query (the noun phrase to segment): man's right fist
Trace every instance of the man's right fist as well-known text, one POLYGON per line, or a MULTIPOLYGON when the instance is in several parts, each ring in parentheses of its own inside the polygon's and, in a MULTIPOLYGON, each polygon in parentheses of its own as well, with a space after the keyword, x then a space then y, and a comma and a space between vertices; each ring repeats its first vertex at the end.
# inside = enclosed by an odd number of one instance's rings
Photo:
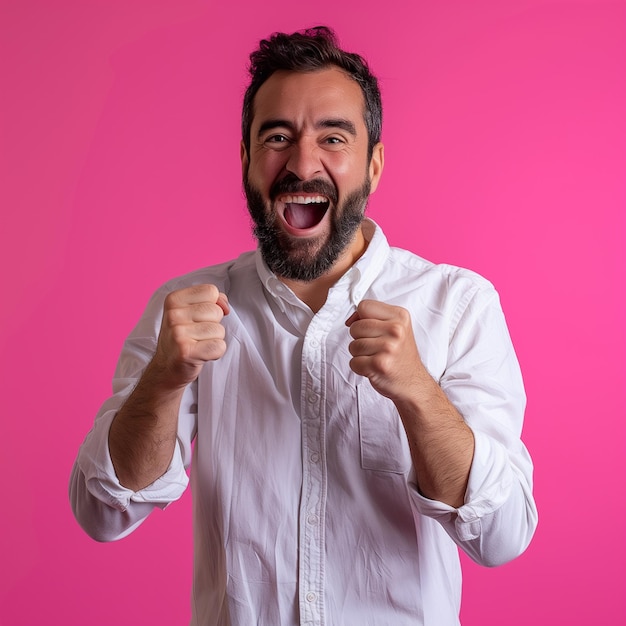
POLYGON ((157 369, 164 385, 174 388, 187 385, 197 378, 205 362, 219 359, 225 352, 226 348, 224 327, 221 322, 224 316, 229 313, 228 298, 213 285, 202 284, 172 292, 165 298, 163 317, 156 350, 151 366, 157 369))

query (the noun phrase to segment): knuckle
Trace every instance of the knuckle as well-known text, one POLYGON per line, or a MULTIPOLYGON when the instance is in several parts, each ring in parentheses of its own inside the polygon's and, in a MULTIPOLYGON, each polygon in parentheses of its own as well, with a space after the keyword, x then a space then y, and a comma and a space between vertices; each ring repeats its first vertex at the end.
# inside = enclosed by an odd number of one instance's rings
POLYGON ((373 368, 378 375, 384 376, 388 374, 393 364, 393 358, 387 353, 383 352, 376 355, 372 360, 373 368))
POLYGON ((408 310, 402 307, 397 307, 397 309, 398 315, 401 321, 405 324, 411 322, 411 318, 410 314, 408 310))
POLYGON ((178 325, 170 327, 170 335, 175 344, 181 345, 185 343, 187 332, 186 334, 186 329, 178 325))
POLYGON ((168 310, 174 308, 176 305, 177 297, 177 293, 179 293, 175 291, 167 294, 164 300, 164 310, 168 310))
POLYGON ((201 288, 201 293, 205 294, 205 297, 211 302, 216 302, 219 296, 219 290, 215 285, 211 284, 205 284, 200 286, 201 288))
POLYGON ((395 339, 400 340, 404 338, 405 332, 405 324, 399 321, 398 322, 394 322, 390 324, 389 329, 389 334, 395 339))
POLYGON ((175 327, 179 323, 180 319, 180 314, 178 309, 174 308, 170 308, 165 310, 163 315, 165 324, 169 327, 175 327))

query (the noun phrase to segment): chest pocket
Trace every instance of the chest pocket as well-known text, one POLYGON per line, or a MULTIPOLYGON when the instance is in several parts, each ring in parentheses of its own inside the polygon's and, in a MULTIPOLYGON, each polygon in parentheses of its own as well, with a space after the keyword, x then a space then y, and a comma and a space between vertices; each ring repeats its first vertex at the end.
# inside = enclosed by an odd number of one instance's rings
POLYGON ((380 394, 373 389, 370 383, 366 381, 357 386, 357 402, 358 406, 361 465, 363 469, 403 474, 409 472, 411 461, 407 438, 400 418, 393 402, 380 394))

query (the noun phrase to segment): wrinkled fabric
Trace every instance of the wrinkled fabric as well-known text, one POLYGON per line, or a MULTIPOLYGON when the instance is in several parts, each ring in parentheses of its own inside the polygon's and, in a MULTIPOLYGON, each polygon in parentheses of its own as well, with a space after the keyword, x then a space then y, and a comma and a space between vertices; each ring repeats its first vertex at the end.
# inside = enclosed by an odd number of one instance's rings
POLYGON ((527 547, 538 519, 532 495, 532 462, 520 438, 525 402, 522 379, 496 291, 489 282, 468 270, 431 263, 403 250, 390 248, 381 230, 369 220, 363 225, 369 244, 366 252, 329 292, 327 303, 316 315, 267 269, 258 252, 250 252, 229 263, 203 269, 167 283, 154 296, 124 346, 113 382, 113 396, 105 402, 79 451, 69 486, 74 513, 86 532, 100 540, 116 540, 133 531, 155 507, 163 508, 183 495, 190 474, 194 505, 194 572, 192 625, 220 625, 451 626, 459 624, 461 577, 457 546, 479 563, 493 567, 516 557, 527 547), (422 361, 474 432, 475 450, 464 505, 457 509, 418 494, 406 437, 395 406, 349 368, 349 330, 344 324, 361 299, 374 299, 409 309, 422 361), (180 410, 177 447, 169 471, 146 489, 134 493, 119 484, 110 459, 107 442, 110 423, 154 353, 166 294, 199 283, 213 283, 228 295, 231 311, 224 319, 228 348, 223 358, 206 364, 196 382, 187 387, 180 410))

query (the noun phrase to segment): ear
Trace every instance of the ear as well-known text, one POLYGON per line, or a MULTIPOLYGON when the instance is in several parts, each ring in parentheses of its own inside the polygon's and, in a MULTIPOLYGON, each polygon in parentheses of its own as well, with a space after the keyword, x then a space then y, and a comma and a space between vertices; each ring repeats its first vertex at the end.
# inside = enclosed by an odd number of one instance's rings
POLYGON ((368 170, 371 187, 370 193, 373 193, 376 189, 384 168, 384 145, 380 142, 374 146, 368 170))
POLYGON ((245 145, 243 139, 240 143, 240 157, 242 169, 242 174, 245 178, 249 163, 249 159, 245 145))

